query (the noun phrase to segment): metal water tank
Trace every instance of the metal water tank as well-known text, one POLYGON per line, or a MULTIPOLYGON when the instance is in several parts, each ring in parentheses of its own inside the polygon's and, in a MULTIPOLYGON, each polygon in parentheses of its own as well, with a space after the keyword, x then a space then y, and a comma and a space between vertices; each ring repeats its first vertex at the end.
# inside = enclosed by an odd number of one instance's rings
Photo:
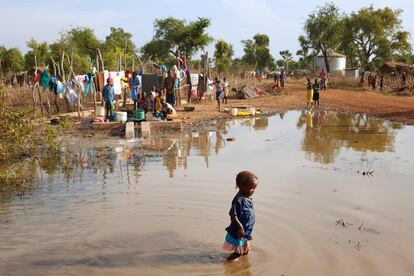
MULTIPOLYGON (((346 62, 346 56, 336 53, 330 53, 328 56, 328 60, 330 68, 330 73, 334 73, 345 74, 346 62)), ((326 73, 326 69, 324 57, 323 55, 319 55, 314 58, 314 70, 317 74, 323 69, 326 73)))

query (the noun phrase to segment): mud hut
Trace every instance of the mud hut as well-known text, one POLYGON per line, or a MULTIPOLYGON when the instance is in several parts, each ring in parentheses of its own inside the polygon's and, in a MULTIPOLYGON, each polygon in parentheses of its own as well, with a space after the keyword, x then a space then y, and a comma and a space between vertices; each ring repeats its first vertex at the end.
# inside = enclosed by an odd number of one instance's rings
POLYGON ((379 66, 379 71, 383 74, 393 74, 391 73, 399 74, 403 72, 409 73, 413 73, 414 72, 414 68, 411 66, 402 62, 392 61, 387 61, 389 62, 385 62, 380 68, 379 66))

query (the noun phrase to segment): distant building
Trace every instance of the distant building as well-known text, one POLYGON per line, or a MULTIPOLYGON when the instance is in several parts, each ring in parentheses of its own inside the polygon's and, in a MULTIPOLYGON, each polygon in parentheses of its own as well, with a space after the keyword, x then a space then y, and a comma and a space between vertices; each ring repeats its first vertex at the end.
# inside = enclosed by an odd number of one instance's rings
POLYGON ((402 72, 411 73, 414 71, 413 67, 407 64, 401 62, 391 61, 386 61, 379 69, 379 71, 383 74, 389 74, 393 73, 397 74, 401 74, 402 72))
MULTIPOLYGON (((328 59, 330 70, 330 74, 338 74, 343 75, 345 74, 346 62, 346 56, 341 54, 330 51, 328 54, 328 59)), ((319 55, 314 58, 314 72, 317 74, 323 69, 326 73, 327 71, 325 64, 325 60, 323 55, 319 55)))
POLYGON ((358 67, 354 68, 346 68, 345 71, 345 75, 347 78, 351 78, 358 79, 360 76, 360 68, 358 67))

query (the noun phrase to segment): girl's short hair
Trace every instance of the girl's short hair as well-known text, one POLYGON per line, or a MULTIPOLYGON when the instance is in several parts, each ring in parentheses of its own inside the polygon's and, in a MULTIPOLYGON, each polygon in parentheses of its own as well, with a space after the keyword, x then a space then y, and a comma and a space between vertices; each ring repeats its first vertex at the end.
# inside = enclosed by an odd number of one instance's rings
POLYGON ((239 188, 243 187, 254 181, 258 179, 258 177, 254 174, 252 172, 246 171, 241 171, 243 172, 239 172, 236 177, 236 186, 239 188))

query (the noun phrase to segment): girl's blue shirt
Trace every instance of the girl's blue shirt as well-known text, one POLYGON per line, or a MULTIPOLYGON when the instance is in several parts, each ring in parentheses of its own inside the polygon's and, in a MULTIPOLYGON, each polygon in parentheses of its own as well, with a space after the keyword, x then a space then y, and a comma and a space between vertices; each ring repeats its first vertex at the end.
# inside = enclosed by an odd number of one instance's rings
MULTIPOLYGON (((255 212, 253 206, 253 201, 249 198, 243 196, 239 193, 237 193, 232 202, 232 205, 229 214, 231 216, 233 215, 237 217, 241 223, 244 229, 245 234, 243 238, 248 240, 252 240, 252 235, 253 227, 255 223, 255 212)), ((237 238, 239 231, 237 224, 232 223, 225 229, 232 237, 237 238)))

